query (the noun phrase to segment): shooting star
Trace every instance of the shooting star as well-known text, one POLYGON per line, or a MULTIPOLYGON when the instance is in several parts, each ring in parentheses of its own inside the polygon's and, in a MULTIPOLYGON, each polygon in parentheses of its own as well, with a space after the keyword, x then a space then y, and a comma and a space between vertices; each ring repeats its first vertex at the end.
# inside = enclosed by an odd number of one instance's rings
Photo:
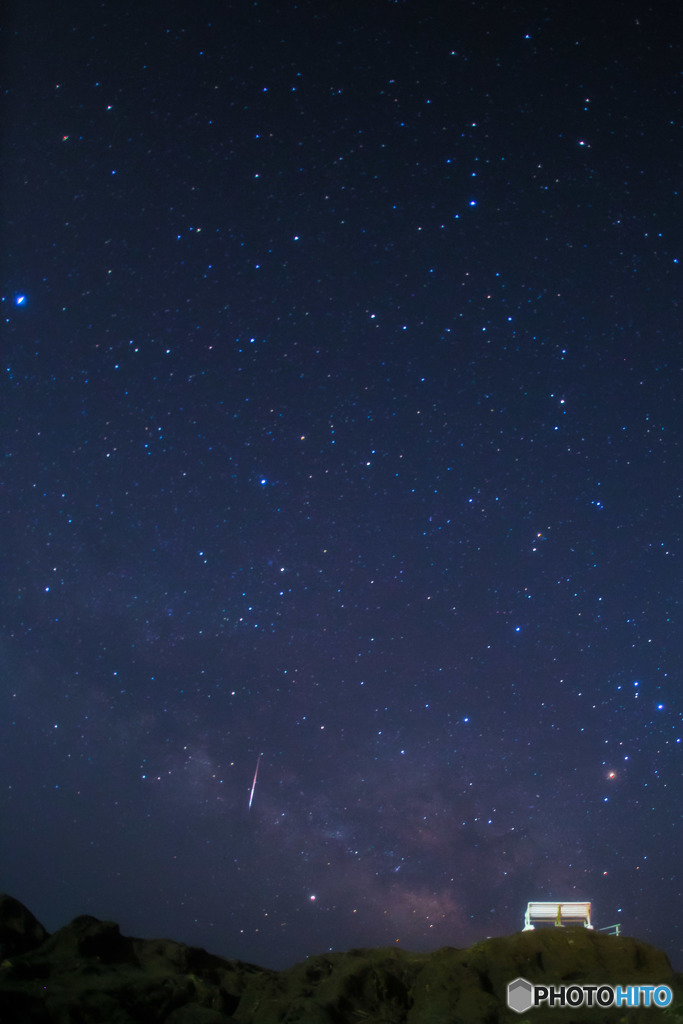
POLYGON ((251 808, 256 784, 260 761, 260 754, 258 755, 256 767, 253 778, 248 805, 249 810, 251 808))

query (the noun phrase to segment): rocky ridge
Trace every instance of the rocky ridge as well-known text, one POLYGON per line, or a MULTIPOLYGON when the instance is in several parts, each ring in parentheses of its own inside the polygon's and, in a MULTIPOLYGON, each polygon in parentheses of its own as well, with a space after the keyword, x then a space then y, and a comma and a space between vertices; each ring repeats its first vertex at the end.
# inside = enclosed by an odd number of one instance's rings
POLYGON ((81 915, 51 936, 21 902, 0 894, 0 1024, 282 1024, 477 1024, 615 1022, 630 1024, 648 1020, 668 1024, 683 1020, 683 976, 674 974, 666 954, 634 938, 609 936, 579 928, 541 930, 490 939, 466 949, 444 948, 428 953, 412 953, 396 948, 362 949, 314 956, 288 969, 276 971, 212 955, 205 950, 165 939, 139 939, 121 935, 117 924, 81 915), (535 984, 666 984, 674 988, 674 1002, 666 1009, 620 1008, 534 1009, 519 1015, 506 1007, 507 984, 520 976, 535 984))

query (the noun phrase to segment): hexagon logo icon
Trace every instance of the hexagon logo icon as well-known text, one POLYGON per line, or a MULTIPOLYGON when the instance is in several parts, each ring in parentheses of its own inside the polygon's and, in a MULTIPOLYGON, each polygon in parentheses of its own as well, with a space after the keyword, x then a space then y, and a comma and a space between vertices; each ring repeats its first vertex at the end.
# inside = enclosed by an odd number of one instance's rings
POLYGON ((507 991, 507 1003, 509 1008, 518 1013, 523 1013, 530 1009, 533 1004, 533 986, 525 979, 520 977, 509 983, 507 991))

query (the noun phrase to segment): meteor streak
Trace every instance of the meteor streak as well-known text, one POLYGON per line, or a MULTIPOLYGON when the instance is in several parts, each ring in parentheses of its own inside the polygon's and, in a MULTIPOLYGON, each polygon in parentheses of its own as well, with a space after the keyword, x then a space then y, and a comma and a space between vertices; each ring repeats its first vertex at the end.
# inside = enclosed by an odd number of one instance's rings
POLYGON ((255 789, 260 761, 260 754, 258 755, 256 767, 253 778, 248 805, 249 810, 251 808, 255 789))

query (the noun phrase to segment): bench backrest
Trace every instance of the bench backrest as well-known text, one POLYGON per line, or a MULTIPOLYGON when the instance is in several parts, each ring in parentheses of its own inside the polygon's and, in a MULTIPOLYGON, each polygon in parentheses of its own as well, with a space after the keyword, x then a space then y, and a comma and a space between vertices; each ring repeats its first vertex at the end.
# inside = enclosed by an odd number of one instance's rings
POLYGON ((556 926, 561 927, 570 923, 581 923, 587 928, 592 928, 591 919, 591 902, 566 902, 557 901, 553 902, 528 902, 525 918, 525 930, 532 930, 535 922, 554 922, 556 926))

